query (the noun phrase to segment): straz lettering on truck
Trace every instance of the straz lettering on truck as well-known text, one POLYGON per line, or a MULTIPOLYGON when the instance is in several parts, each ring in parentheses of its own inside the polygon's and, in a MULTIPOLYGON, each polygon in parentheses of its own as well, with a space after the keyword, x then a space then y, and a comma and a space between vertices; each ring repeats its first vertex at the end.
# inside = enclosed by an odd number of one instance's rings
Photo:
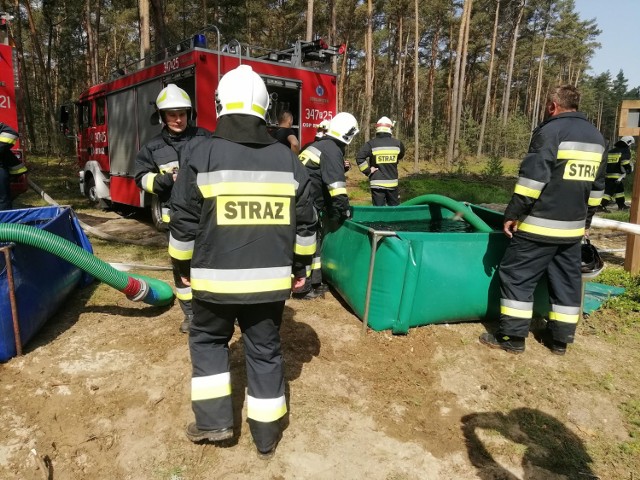
POLYGON ((221 196, 217 198, 217 221, 218 225, 290 225, 290 198, 284 197, 254 196, 221 196))
POLYGON ((586 181, 594 181, 596 176, 600 161, 578 160, 569 160, 565 168, 563 179, 567 180, 586 181))

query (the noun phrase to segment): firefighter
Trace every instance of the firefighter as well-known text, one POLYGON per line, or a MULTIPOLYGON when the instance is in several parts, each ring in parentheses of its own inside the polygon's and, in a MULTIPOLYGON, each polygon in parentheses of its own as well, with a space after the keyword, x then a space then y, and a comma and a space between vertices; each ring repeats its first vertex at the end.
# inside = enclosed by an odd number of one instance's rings
POLYGON ((376 124, 376 136, 361 147, 356 156, 356 161, 361 172, 369 177, 372 201, 373 206, 394 206, 399 205, 398 176, 398 161, 404 157, 405 148, 402 142, 392 136, 392 128, 396 124, 387 117, 383 115, 376 124))
POLYGON ((499 276, 501 283, 500 320, 496 334, 483 333, 480 337, 480 343, 514 353, 523 353, 533 311, 533 293, 537 283, 545 273, 548 279, 550 307, 545 335, 545 343, 554 354, 565 355, 568 344, 573 343, 580 312, 582 279, 581 272, 581 242, 604 193, 604 179, 607 161, 605 142, 601 134, 578 109, 580 96, 578 90, 569 84, 553 88, 547 100, 545 120, 534 130, 528 152, 520 166, 519 175, 512 198, 505 211, 503 231, 511 240, 499 267, 499 276))
POLYGON ((14 129, 3 123, 0 123, 0 210, 9 210, 13 208, 12 203, 10 183, 11 177, 25 174, 27 170, 25 165, 14 154, 11 149, 15 144, 18 138, 18 134, 14 129))
POLYGON ((347 194, 345 173, 346 167, 344 158, 345 148, 359 131, 357 121, 354 116, 346 112, 340 112, 331 120, 326 135, 309 146, 298 156, 309 173, 312 185, 311 192, 314 205, 319 214, 320 224, 318 228, 316 253, 308 273, 308 281, 300 288, 293 291, 294 298, 311 299, 324 295, 328 289, 327 285, 322 282, 321 263, 320 255, 323 230, 334 231, 345 219, 350 217, 350 207, 347 194))
MULTIPOLYGON (((169 223, 169 204, 174 184, 177 178, 179 169, 188 161, 190 151, 193 145, 210 136, 210 132, 202 128, 189 125, 189 121, 193 118, 191 99, 185 91, 174 84, 168 84, 159 94, 156 100, 156 112, 153 118, 157 116, 163 126, 161 133, 144 145, 138 153, 135 162, 135 183, 144 191, 157 196, 161 203, 163 228, 169 223)), ((177 297, 185 317, 180 326, 180 332, 187 333, 193 316, 191 305, 192 292, 189 286, 183 283, 175 265, 173 265, 173 273, 177 297)))
POLYGON ((607 207, 610 202, 615 201, 619 210, 628 210, 629 207, 625 204, 624 180, 627 175, 631 174, 633 170, 630 148, 635 145, 635 139, 631 136, 623 136, 615 143, 613 148, 608 152, 608 158, 605 185, 605 191, 600 210, 608 213, 607 207))
POLYGON ((278 117, 278 127, 273 134, 274 138, 284 145, 288 147, 297 155, 300 150, 300 145, 296 135, 292 128, 293 122, 293 116, 290 111, 283 110, 278 117))
POLYGON ((247 65, 242 65, 221 77, 216 94, 217 127, 212 137, 198 145, 177 180, 172 201, 169 253, 178 263, 183 281, 192 286, 194 316, 189 338, 192 366, 191 399, 196 421, 187 425, 186 434, 191 441, 221 441, 232 437, 234 423, 229 362, 229 344, 236 320, 242 332, 246 359, 248 424, 260 457, 267 458, 273 454, 281 436, 280 420, 287 412, 281 344, 279 332, 285 301, 289 298, 292 286, 303 284, 315 247, 316 216, 310 196, 310 179, 294 153, 269 135, 265 119, 269 98, 264 81, 247 65))
POLYGON ((316 132, 313 141, 307 143, 300 148, 300 152, 304 151, 308 146, 324 137, 328 129, 329 124, 329 120, 324 119, 319 123, 321 124, 316 125, 316 132))

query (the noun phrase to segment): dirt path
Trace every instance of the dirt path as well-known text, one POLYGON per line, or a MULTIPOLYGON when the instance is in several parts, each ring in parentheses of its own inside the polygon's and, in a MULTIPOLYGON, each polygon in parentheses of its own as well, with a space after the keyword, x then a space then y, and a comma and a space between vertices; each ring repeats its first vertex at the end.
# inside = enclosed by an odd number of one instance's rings
MULTIPOLYGON (((580 326, 576 345, 566 357, 555 357, 531 338, 524 355, 515 356, 481 347, 476 338, 487 329, 480 323, 427 326, 411 330, 408 336, 393 336, 384 331, 361 335, 361 323, 331 292, 325 299, 288 301, 282 330, 289 411, 283 439, 272 461, 257 459, 246 422, 244 363, 241 338, 236 333, 231 346, 232 379, 237 420, 234 441, 225 446, 195 445, 185 439, 183 429, 193 419, 189 401, 190 367, 186 336, 177 332, 181 317, 179 306, 161 309, 134 304, 102 283, 80 291, 28 346, 24 355, 0 365, 0 479, 271 479, 358 479, 379 480, 426 479, 556 479, 631 478, 632 470, 607 459, 606 452, 630 437, 619 410, 620 402, 640 395, 635 366, 640 358, 638 346, 621 344, 618 348, 589 333, 588 322, 580 326)), ((169 271, 152 275, 170 282, 169 271)), ((640 459, 632 469, 640 472, 640 459)))

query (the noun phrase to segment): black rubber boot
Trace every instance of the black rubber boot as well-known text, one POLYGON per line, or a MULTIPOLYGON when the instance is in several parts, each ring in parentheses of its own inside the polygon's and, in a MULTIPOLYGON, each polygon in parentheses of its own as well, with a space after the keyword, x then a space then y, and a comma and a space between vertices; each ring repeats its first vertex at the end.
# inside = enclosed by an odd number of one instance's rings
POLYGON ((197 442, 204 441, 216 442, 229 439, 233 437, 233 428, 230 427, 226 428, 211 430, 202 430, 198 428, 194 421, 187 426, 185 433, 188 439, 195 443, 197 442))
POLYGON ((519 354, 523 353, 525 350, 525 342, 524 338, 498 334, 495 336, 489 333, 483 333, 479 338, 481 343, 492 348, 501 349, 510 353, 519 354))

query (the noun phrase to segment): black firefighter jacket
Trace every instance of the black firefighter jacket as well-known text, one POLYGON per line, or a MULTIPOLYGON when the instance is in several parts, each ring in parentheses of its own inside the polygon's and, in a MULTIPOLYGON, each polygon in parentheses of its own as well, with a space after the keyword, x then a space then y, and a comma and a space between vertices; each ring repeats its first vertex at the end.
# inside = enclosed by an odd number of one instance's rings
POLYGON ((194 299, 222 304, 253 304, 287 300, 290 294, 292 267, 294 276, 303 277, 315 251, 316 215, 309 193, 310 183, 306 171, 293 152, 268 135, 264 122, 258 124, 259 118, 245 115, 228 115, 220 118, 214 136, 201 142, 192 150, 190 160, 178 176, 172 197, 169 248, 170 256, 177 261, 182 275, 190 278, 194 299), (251 143, 238 143, 248 138, 251 143), (247 132, 238 135, 243 128, 247 132))
POLYGON ((332 222, 339 222, 350 216, 350 206, 347 193, 344 160, 344 153, 345 145, 331 137, 324 137, 314 142, 299 154, 299 159, 306 168, 311 179, 311 193, 314 204, 319 211, 323 211, 332 222))
POLYGON ((198 140, 210 136, 210 132, 202 128, 189 126, 180 135, 176 136, 170 134, 166 128, 144 145, 138 153, 135 162, 135 181, 139 188, 146 192, 157 195, 162 203, 166 204, 170 199, 174 183, 173 174, 178 172, 188 158, 189 154, 187 146, 191 147, 190 143, 194 138, 198 140))
POLYGON ((375 137, 367 142, 361 147, 356 156, 356 161, 361 172, 369 177, 370 185, 371 189, 394 189, 398 187, 398 161, 404 158, 405 148, 402 142, 394 137, 389 133, 378 133, 375 137), (376 167, 378 170, 371 175, 371 167, 376 167))
POLYGON ((608 159, 606 173, 606 178, 618 180, 624 175, 632 173, 631 156, 630 149, 626 143, 619 140, 608 153, 608 159))
POLYGON ((515 234, 537 241, 549 243, 574 243, 582 238, 604 194, 605 172, 607 160, 605 142, 600 132, 579 112, 566 112, 550 118, 539 125, 533 133, 528 152, 520 166, 519 175, 512 198, 505 211, 505 220, 518 220, 518 230, 515 234))

